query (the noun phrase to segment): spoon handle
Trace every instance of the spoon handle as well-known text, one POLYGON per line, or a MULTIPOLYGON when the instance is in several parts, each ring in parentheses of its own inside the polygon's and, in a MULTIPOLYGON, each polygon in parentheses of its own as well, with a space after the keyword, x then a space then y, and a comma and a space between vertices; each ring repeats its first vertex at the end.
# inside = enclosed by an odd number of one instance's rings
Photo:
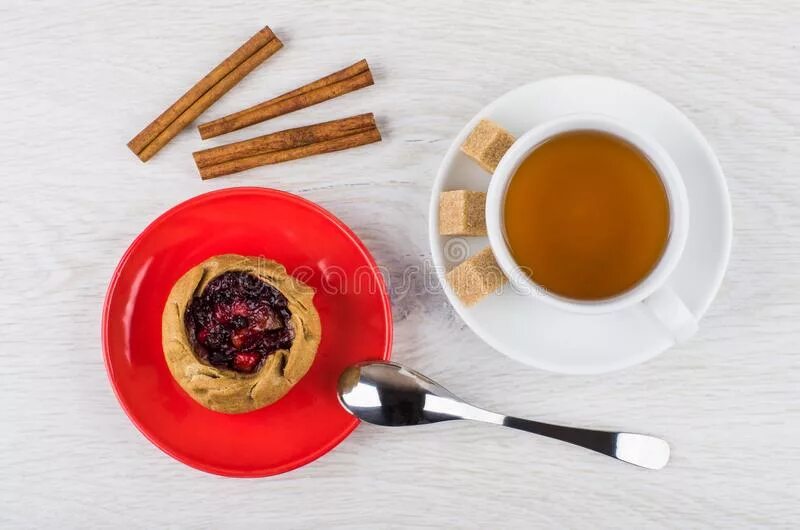
POLYGON ((667 464, 670 454, 670 448, 666 441, 652 436, 632 433, 621 433, 577 428, 555 425, 509 416, 503 416, 502 425, 559 440, 583 447, 634 465, 650 469, 661 469, 667 464))

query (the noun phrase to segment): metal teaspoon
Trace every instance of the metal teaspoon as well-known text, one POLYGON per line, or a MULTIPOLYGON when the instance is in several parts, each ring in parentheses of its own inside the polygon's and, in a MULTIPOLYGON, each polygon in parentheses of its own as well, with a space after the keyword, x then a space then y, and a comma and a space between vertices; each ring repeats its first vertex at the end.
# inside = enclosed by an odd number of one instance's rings
POLYGON ((499 414, 476 407, 463 401, 431 379, 415 371, 391 362, 368 362, 349 367, 341 374, 338 385, 339 399, 345 409, 358 418, 369 423, 385 426, 407 426, 465 419, 501 425, 560 440, 589 449, 631 464, 650 469, 661 469, 668 463, 671 449, 665 440, 637 433, 599 431, 548 424, 499 414))

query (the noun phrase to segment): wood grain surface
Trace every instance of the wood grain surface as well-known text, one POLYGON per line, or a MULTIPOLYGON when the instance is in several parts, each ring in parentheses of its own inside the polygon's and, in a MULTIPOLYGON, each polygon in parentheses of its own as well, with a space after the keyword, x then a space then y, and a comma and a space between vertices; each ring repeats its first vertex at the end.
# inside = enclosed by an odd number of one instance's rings
POLYGON ((0 193, 0 528, 446 528, 797 527, 800 523, 800 119, 799 3, 792 1, 467 1, 194 1, 184 2, 78 0, 74 2, 6 0, 0 6, 0 166, 3 172, 0 193), (729 181, 735 226, 732 260, 723 286, 694 339, 644 365, 606 376, 560 376, 521 366, 487 347, 461 322, 439 291, 394 292, 395 358, 430 374, 464 397, 508 413, 597 428, 623 428, 662 435, 673 444, 674 460, 663 472, 646 472, 563 444, 491 426, 454 424, 399 431, 363 425, 333 452, 302 469, 271 479, 237 480, 205 475, 173 460, 146 441, 121 411, 107 381, 100 346, 101 304, 112 271, 128 244, 158 214, 180 201, 209 190, 239 185, 269 186, 298 193, 329 208, 355 230, 397 284, 406 268, 428 260, 427 207, 433 176, 452 138, 478 109, 507 90, 535 79, 572 73, 594 73, 627 79, 662 94, 690 116, 715 148, 729 181), (376 86, 204 143, 195 130, 186 130, 145 166, 131 155, 124 143, 195 81, 265 23, 287 44, 202 116, 204 122, 288 91, 366 56, 375 74, 376 86), (204 147, 362 112, 375 112, 385 140, 380 144, 254 170, 204 183, 198 178, 190 152, 204 147))

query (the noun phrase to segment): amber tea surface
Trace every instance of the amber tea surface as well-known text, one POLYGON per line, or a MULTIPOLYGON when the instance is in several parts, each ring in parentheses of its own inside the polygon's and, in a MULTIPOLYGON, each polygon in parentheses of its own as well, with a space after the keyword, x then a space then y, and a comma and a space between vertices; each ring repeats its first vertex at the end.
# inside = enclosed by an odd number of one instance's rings
POLYGON ((553 137, 533 150, 518 168, 507 189, 503 213, 506 240, 517 263, 538 285, 559 296, 579 300, 598 300, 610 298, 625 292, 647 277, 660 260, 668 240, 670 216, 667 194, 659 175, 648 159, 632 145, 609 134, 592 131, 575 131, 553 137))

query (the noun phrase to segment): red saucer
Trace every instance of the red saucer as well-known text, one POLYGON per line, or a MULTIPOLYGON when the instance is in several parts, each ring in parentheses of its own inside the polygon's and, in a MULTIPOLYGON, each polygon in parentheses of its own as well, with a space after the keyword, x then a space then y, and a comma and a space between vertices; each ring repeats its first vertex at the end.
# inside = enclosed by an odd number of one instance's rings
POLYGON ((252 477, 279 474, 311 462, 336 446, 356 427, 358 421, 341 408, 336 395, 336 382, 343 368, 360 361, 390 358, 392 331, 391 314, 383 280, 369 252, 351 230, 326 210, 298 196, 265 188, 235 188, 204 194, 173 207, 148 226, 129 247, 116 269, 106 297, 102 324, 105 360, 111 383, 124 410, 145 436, 169 455, 200 470, 227 476, 252 477), (323 337, 312 369, 286 396, 273 405, 247 414, 227 415, 210 411, 192 400, 172 378, 163 356, 161 341, 161 314, 171 287, 184 272, 208 257, 224 253, 263 256, 284 264, 289 272, 318 290, 314 300, 322 321, 323 337))

